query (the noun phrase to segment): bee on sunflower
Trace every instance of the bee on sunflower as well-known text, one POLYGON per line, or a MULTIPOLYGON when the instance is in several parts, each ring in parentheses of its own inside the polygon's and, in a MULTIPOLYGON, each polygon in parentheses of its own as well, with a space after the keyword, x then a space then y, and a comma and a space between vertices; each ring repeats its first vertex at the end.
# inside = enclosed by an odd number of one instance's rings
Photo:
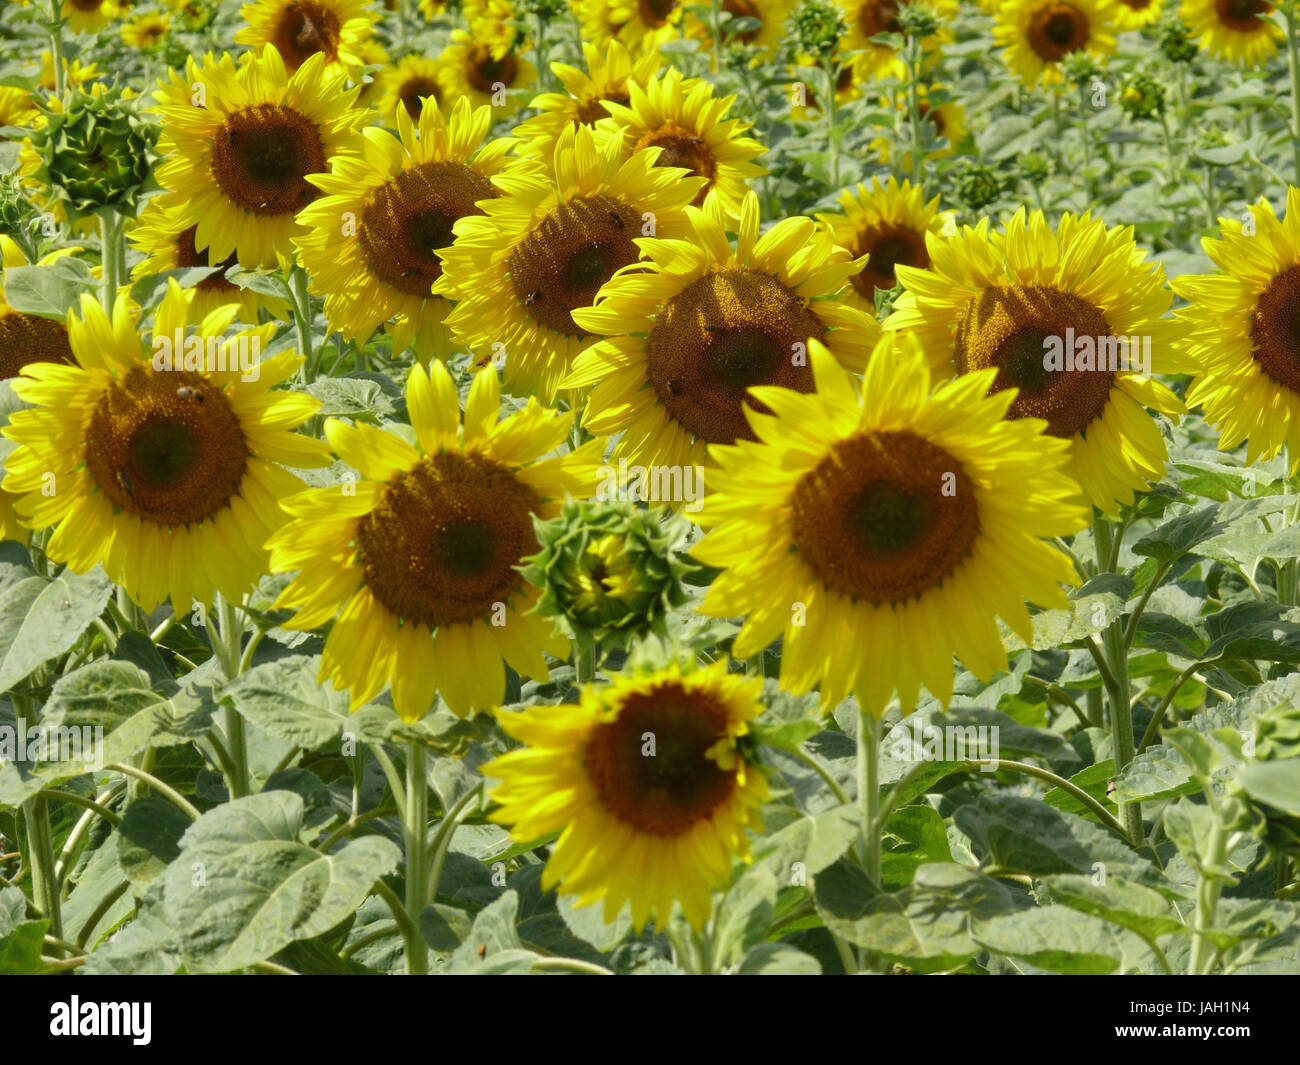
POLYGON ((423 109, 417 126, 401 104, 394 109, 397 136, 375 127, 366 130, 365 156, 339 160, 333 173, 311 178, 325 195, 298 215, 305 232, 295 239, 314 291, 325 295, 325 317, 346 339, 364 341, 382 324, 389 321, 396 352, 412 347, 421 359, 450 355, 450 335, 443 323, 451 304, 431 290, 444 271, 440 252, 452 243, 454 224, 463 217, 482 213, 479 202, 499 195, 491 179, 505 168, 510 142, 504 138, 484 144, 492 122, 491 107, 474 108, 462 96, 447 119, 435 106, 423 109), (340 219, 355 219, 340 239, 340 219))
POLYGON ((652 231, 662 238, 685 235, 685 209, 704 182, 677 167, 655 166, 655 152, 639 152, 625 159, 618 139, 610 138, 599 148, 590 127, 569 125, 562 132, 549 168, 532 155, 492 178, 501 195, 481 202, 482 215, 467 215, 455 224, 455 243, 443 252, 443 273, 433 290, 458 302, 445 321, 457 341, 485 359, 504 354, 507 383, 516 394, 535 394, 548 403, 574 357, 596 339, 574 319, 572 311, 591 305, 598 291, 616 272, 640 260, 639 235, 652 231))
POLYGON ((702 928, 712 912, 711 890, 727 886, 735 859, 750 860, 747 831, 761 828, 760 809, 768 794, 767 779, 744 743, 750 724, 762 711, 760 680, 731 672, 726 659, 692 670, 673 664, 660 669, 616 675, 608 686, 584 688, 579 705, 533 707, 497 718, 506 732, 526 745, 484 765, 483 775, 498 780, 491 797, 500 805, 491 819, 510 826, 512 838, 526 842, 559 833, 543 873, 542 888, 576 896, 579 907, 603 900, 605 920, 610 923, 627 904, 637 931, 652 918, 663 928, 676 900, 695 930, 702 928), (646 755, 647 734, 653 739, 653 757, 646 755))
POLYGON ((517 567, 538 549, 533 519, 557 516, 566 495, 587 499, 594 491, 604 440, 547 458, 569 435, 571 416, 531 401, 523 410, 498 422, 502 402, 496 369, 488 366, 475 374, 462 418, 453 381, 444 364, 434 361, 427 371, 418 363, 407 378, 406 395, 417 446, 379 428, 329 418, 324 431, 333 450, 364 479, 344 491, 337 487, 308 490, 282 502, 291 521, 269 541, 272 572, 298 572, 275 605, 297 611, 285 627, 309 630, 333 621, 323 652, 319 678, 350 692, 354 711, 388 686, 401 719, 415 722, 432 709, 436 691, 457 715, 498 707, 505 695, 505 662, 522 675, 542 680, 549 675, 543 651, 565 659, 570 645, 549 620, 530 614, 542 592, 526 582, 517 567))
MULTIPOLYGON (((271 390, 297 370, 303 358, 289 351, 261 361, 253 378, 238 365, 208 359, 200 369, 178 369, 182 358, 160 369, 142 345, 140 323, 124 291, 109 316, 89 294, 82 297, 80 318, 70 311, 66 331, 75 364, 36 363, 25 366, 12 388, 31 408, 13 413, 4 434, 18 446, 7 457, 3 489, 19 496, 15 507, 28 528, 55 526, 45 553, 80 574, 99 564, 147 612, 169 597, 177 611, 187 611, 193 600, 210 604, 215 592, 237 602, 268 568, 264 541, 286 520, 278 501, 304 487, 288 469, 324 465, 329 459, 318 440, 293 432, 319 409, 319 401, 302 393, 271 390)), ((194 291, 182 290, 173 278, 154 319, 154 339, 184 336, 205 350, 221 341, 238 307, 232 303, 205 317, 192 332, 194 291)), ((276 327, 269 323, 234 336, 242 351, 268 345, 276 327)))
POLYGON ((991 233, 988 219, 948 237, 931 234, 926 238, 932 265, 924 270, 899 264, 895 271, 905 290, 883 328, 915 332, 938 378, 994 368, 993 389, 1017 388, 1008 416, 1044 418, 1050 435, 1070 441, 1070 473, 1093 504, 1110 515, 1163 474, 1168 451, 1160 429, 1145 408, 1176 418, 1186 410, 1181 400, 1152 375, 1189 372, 1196 365, 1178 351, 1176 323, 1164 317, 1173 301, 1160 266, 1144 258, 1129 227, 1110 227, 1090 215, 1064 214, 1054 232, 1042 213, 1019 210, 1002 233, 991 233))
POLYGON ((914 338, 888 334, 870 360, 860 391, 842 365, 816 340, 811 345, 816 389, 806 395, 774 387, 755 388, 753 397, 772 411, 746 411, 757 442, 714 446, 709 452, 719 467, 701 513, 689 516, 709 531, 692 553, 702 562, 722 568, 699 609, 707 615, 746 618, 731 653, 752 656, 782 636, 781 685, 796 694, 819 688, 824 709, 855 692, 863 711, 879 719, 896 692, 904 714, 914 709, 921 684, 944 706, 952 698, 954 654, 985 682, 1007 661, 995 621, 998 615, 1027 642, 1033 634, 1025 599, 1042 606, 1065 606, 1064 585, 1076 581, 1070 559, 1043 539, 1076 533, 1089 518, 1066 471, 1069 442, 1043 434, 1043 420, 1006 418, 1014 393, 990 391, 995 371, 985 369, 932 386, 930 372, 914 338))
POLYGON ((810 218, 785 218, 759 237, 758 197, 752 192, 743 201, 735 249, 729 243, 720 203, 711 195, 704 210, 688 209, 692 235, 686 239, 641 241, 649 259, 641 270, 616 275, 602 290, 596 306, 572 314, 581 327, 606 337, 579 356, 560 387, 591 390, 583 416, 583 427, 602 434, 622 433, 612 457, 636 464, 686 469, 702 466, 711 446, 753 439, 746 408, 765 410, 749 390, 755 386, 782 387, 803 393, 813 390, 813 375, 807 355, 808 338, 822 340, 835 359, 854 371, 861 370, 881 332, 874 318, 849 304, 843 296, 849 279, 861 266, 810 218))

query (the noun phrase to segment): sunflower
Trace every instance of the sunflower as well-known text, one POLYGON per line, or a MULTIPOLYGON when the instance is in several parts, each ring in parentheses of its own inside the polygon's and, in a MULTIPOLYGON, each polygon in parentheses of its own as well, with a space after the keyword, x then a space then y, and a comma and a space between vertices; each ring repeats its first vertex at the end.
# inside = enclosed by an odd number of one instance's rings
MULTIPOLYGON (((930 97, 930 91, 940 89, 938 85, 918 86, 918 111, 922 119, 930 124, 934 138, 942 138, 945 143, 927 148, 924 156, 926 160, 936 160, 953 156, 967 135, 965 109, 957 100, 950 98, 936 105, 930 97)), ((890 164, 894 148, 894 137, 881 137, 873 140, 869 146, 870 150, 876 152, 882 163, 890 164)), ((906 116, 906 101, 901 99, 895 102, 883 98, 880 102, 883 111, 896 105, 902 115, 906 116)), ((909 172, 912 167, 911 151, 904 150, 902 154, 902 169, 909 172)), ((903 148, 911 135, 905 133, 903 148)))
POLYGON ((278 256, 289 256, 296 213, 318 195, 306 176, 328 171, 335 158, 358 153, 361 139, 356 131, 369 119, 366 111, 351 107, 357 90, 345 88, 343 71, 326 72, 324 56, 312 56, 289 77, 277 50, 268 47, 248 58, 236 71, 209 56, 197 70, 199 80, 206 88, 206 107, 160 95, 163 130, 159 146, 165 159, 156 172, 185 225, 197 224, 196 246, 207 251, 210 260, 224 261, 233 251, 244 269, 276 266, 278 256))
POLYGON ((449 100, 466 97, 476 106, 491 105, 498 119, 514 115, 521 108, 520 92, 536 82, 536 69, 513 47, 502 48, 498 42, 503 38, 478 39, 463 30, 453 30, 450 42, 437 57, 438 79, 442 99, 449 100))
POLYGON ((483 145, 492 124, 491 107, 472 108, 462 96, 446 120, 436 107, 424 108, 417 128, 403 105, 394 108, 398 137, 378 128, 368 128, 365 158, 340 160, 333 173, 312 178, 325 195, 298 215, 306 232, 296 240, 314 291, 325 295, 325 317, 346 339, 367 340, 380 324, 391 320, 395 352, 412 346, 422 359, 450 354, 450 337, 442 322, 451 306, 445 298, 431 294, 432 284, 443 274, 439 250, 452 243, 454 222, 467 215, 481 213, 478 201, 498 196, 491 178, 503 169, 511 142, 504 138, 483 145), (340 219, 352 219, 340 238, 340 219))
MULTIPOLYGON (((72 364, 74 360, 69 344, 67 329, 62 322, 38 315, 15 310, 5 300, 2 272, 0 274, 0 380, 16 377, 26 365, 38 362, 72 364)), ((15 497, 0 488, 0 539, 28 540, 28 532, 19 522, 14 506, 15 497)), ((31 265, 19 247, 9 236, 0 235, 0 260, 5 270, 31 265)), ((56 251, 42 258, 37 265, 47 265, 81 249, 74 248, 56 251)))
POLYGON ((326 70, 342 69, 350 72, 364 63, 360 50, 380 15, 367 9, 368 0, 257 0, 243 6, 239 12, 247 24, 235 34, 235 41, 257 49, 264 45, 271 45, 277 50, 289 72, 295 71, 311 56, 322 53, 326 70))
POLYGON ((514 567, 538 549, 533 520, 557 515, 565 495, 591 496, 604 443, 596 439, 573 451, 542 460, 565 440, 572 425, 568 413, 546 409, 531 399, 524 410, 498 423, 501 392, 494 367, 476 373, 466 403, 462 436, 455 385, 443 363, 433 361, 427 373, 418 363, 407 378, 406 396, 419 448, 379 428, 329 419, 324 429, 334 451, 366 479, 359 484, 306 491, 282 503, 293 520, 269 542, 273 572, 299 571, 275 605, 298 610, 285 627, 313 630, 338 615, 326 639, 319 676, 349 690, 354 711, 390 684, 395 707, 403 720, 416 721, 431 709, 436 689, 458 715, 498 706, 506 694, 503 660, 519 673, 540 680, 549 675, 542 651, 565 658, 569 645, 548 620, 528 614, 541 595, 514 567))
POLYGON ((409 117, 418 121, 426 103, 431 99, 435 109, 442 108, 445 98, 439 82, 439 64, 434 60, 419 54, 412 54, 402 58, 393 66, 382 71, 378 78, 380 93, 377 109, 385 119, 392 115, 399 103, 403 104, 409 117))
POLYGON ((1188 372, 1196 365, 1175 352, 1176 324, 1162 317, 1172 303, 1161 266, 1147 261, 1135 244, 1132 227, 1107 228, 1102 219, 1065 214, 1055 233, 1040 212, 1020 210, 1007 224, 1005 234, 990 235, 987 219, 950 237, 928 236, 931 267, 925 271, 900 264, 895 270, 905 289, 884 328, 915 331, 938 377, 995 368, 994 389, 1019 388, 1009 416, 1045 418, 1049 434, 1072 441, 1070 471, 1094 505, 1111 514, 1162 475, 1167 453, 1162 433, 1143 407, 1176 417, 1184 411, 1183 402, 1150 374, 1188 372))
MULTIPOLYGON (((33 103, 31 94, 25 89, 9 86, 0 86, 0 127, 34 127, 43 120, 43 116, 33 103)), ((8 139, 0 135, 0 141, 8 139)))
POLYGON ((64 0, 62 7, 62 16, 74 32, 85 33, 95 33, 121 15, 121 8, 112 0, 64 0))
MULTIPOLYGON (((20 446, 8 456, 4 489, 22 495, 17 508, 30 528, 56 527, 45 550, 79 574, 99 564, 148 612, 169 596, 178 611, 188 610, 192 600, 210 603, 215 591, 236 602, 266 570, 265 539, 285 521, 278 500, 301 489, 303 483, 279 464, 305 468, 328 461, 318 441, 291 431, 313 415, 320 402, 302 393, 270 390, 299 367, 302 357, 288 351, 257 363, 256 380, 246 380, 232 352, 255 353, 272 339, 272 323, 237 335, 238 349, 217 347, 236 309, 230 304, 206 318, 186 339, 214 353, 190 369, 160 368, 142 347, 141 329, 125 292, 119 296, 110 319, 90 295, 82 295, 80 320, 70 312, 67 329, 76 366, 29 364, 14 385, 18 396, 35 407, 14 413, 4 434, 20 446)), ((194 296, 172 280, 155 316, 155 353, 162 351, 157 339, 185 335, 194 296)))
POLYGON ((704 210, 690 208, 691 238, 641 242, 651 260, 641 271, 621 273, 605 286, 596 307, 573 312, 580 326, 607 337, 578 357, 562 388, 595 387, 587 400, 582 426, 605 435, 624 430, 612 458, 639 464, 687 470, 703 464, 708 445, 754 439, 747 420, 747 389, 764 384, 807 393, 814 386, 806 349, 810 338, 822 339, 838 361, 860 371, 881 332, 874 318, 849 305, 841 296, 859 265, 809 218, 787 218, 759 237, 758 198, 752 191, 743 202, 736 249, 729 244, 720 204, 711 196, 704 210))
POLYGON ((1204 238, 1202 244, 1218 271, 1210 276, 1187 276, 1174 279, 1172 288, 1190 304, 1176 314, 1186 325, 1185 344, 1200 367, 1187 393, 1188 406, 1201 405, 1207 421, 1221 430, 1219 449, 1227 451, 1247 440, 1247 463, 1271 458, 1286 444, 1292 472, 1300 465, 1300 331, 1296 327, 1300 312, 1300 188, 1289 188, 1284 222, 1264 198, 1251 208, 1255 232, 1246 233, 1240 220, 1220 218, 1221 239, 1204 238))
POLYGON ((768 793, 766 778, 740 741, 761 711, 761 681, 730 672, 725 659, 690 672, 675 665, 651 672, 617 675, 608 686, 584 688, 579 705, 535 707, 498 717, 503 729, 526 745, 483 766, 483 775, 499 779, 491 797, 501 805, 491 819, 511 826, 512 838, 525 843, 559 832, 543 873, 542 887, 578 895, 578 906, 604 900, 604 920, 611 922, 627 902, 638 932, 653 915, 658 926, 665 926, 675 899, 694 928, 701 929, 712 911, 711 890, 727 886, 735 858, 750 860, 746 830, 761 828, 759 810, 768 793))
POLYGON ((1213 55, 1244 66, 1261 66, 1273 56, 1286 38, 1283 29, 1270 17, 1278 5, 1266 0, 1183 0, 1179 13, 1194 35, 1199 35, 1199 45, 1213 55))
POLYGON ((1119 0, 1115 22, 1117 31, 1137 30, 1154 23, 1160 19, 1164 0, 1119 0))
MULTIPOLYGON (((786 36, 786 22, 795 5, 795 0, 722 0, 720 11, 734 19, 753 19, 761 24, 755 28, 731 33, 723 26, 724 45, 733 42, 751 46, 760 50, 752 65, 772 58, 777 48, 786 36)), ((703 11, 700 15, 688 14, 685 26, 687 36, 712 43, 713 30, 708 13, 703 11)))
POLYGON ((847 51, 862 53, 853 60, 860 81, 890 77, 905 80, 908 73, 903 56, 888 46, 872 40, 877 35, 887 33, 902 34, 898 16, 900 7, 915 5, 929 9, 939 21, 939 30, 933 35, 922 38, 922 67, 932 65, 938 58, 941 47, 954 39, 950 24, 957 14, 959 6, 957 0, 839 0, 848 32, 840 45, 847 51))
POLYGON ((954 654, 985 682, 1007 663, 994 616, 1029 642, 1033 628, 1022 598, 1042 606, 1065 606, 1062 584, 1074 580, 1071 559, 1039 539, 1071 534, 1088 521, 1074 485, 1064 473, 1069 443, 1043 434, 1040 419, 1006 419, 1013 393, 989 391, 995 371, 985 369, 931 388, 930 373, 913 338, 889 335, 871 358, 860 394, 838 361, 816 341, 812 346, 816 393, 803 395, 766 386, 754 391, 776 414, 747 413, 759 443, 711 448, 721 468, 696 520, 711 529, 693 552, 702 562, 723 568, 699 608, 706 615, 746 617, 732 654, 753 655, 782 635, 781 685, 796 694, 819 686, 824 709, 855 693, 863 709, 879 718, 896 690, 904 714, 914 709, 921 683, 944 705, 952 698, 954 654))
POLYGON ((570 6, 581 30, 580 39, 602 48, 614 39, 625 45, 634 56, 658 51, 660 45, 677 37, 683 9, 680 0, 570 0, 570 6))
MULTIPOLYGON (((795 78, 788 86, 791 118, 801 121, 819 120, 822 99, 825 95, 824 75, 819 67, 817 60, 807 55, 798 55, 794 65, 788 69, 795 78)), ((838 70, 835 91, 836 108, 841 107, 862 96, 862 83, 858 76, 859 70, 853 62, 846 62, 836 56, 833 61, 838 70)))
MULTIPOLYGON (((66 85, 71 89, 100 76, 100 71, 95 63, 89 63, 83 66, 79 59, 64 60, 66 85)), ((56 75, 52 52, 46 49, 41 55, 39 70, 36 74, 39 86, 52 93, 56 90, 56 75)))
POLYGON ((1118 5, 1115 0, 1008 0, 998 8, 993 41, 1003 49, 1003 59, 1007 66, 1028 85, 1061 83, 1060 63, 1066 55, 1082 49, 1094 54, 1110 54, 1116 47, 1115 26, 1118 5))
POLYGON ((609 114, 604 104, 608 101, 624 105, 630 101, 628 82, 644 87, 661 65, 661 54, 656 51, 648 52, 639 58, 633 58, 622 43, 613 40, 601 49, 583 41, 583 51, 588 73, 566 64, 552 63, 550 67, 568 92, 538 94, 528 106, 542 112, 517 125, 511 135, 524 143, 526 152, 551 160, 561 132, 569 125, 580 124, 591 126, 609 114))
POLYGON ((434 292, 459 301, 446 320, 456 340, 481 357, 505 356, 507 382, 514 394, 535 394, 548 403, 573 358, 596 338, 575 322, 571 311, 591 305, 601 286, 617 271, 639 260, 638 236, 651 232, 664 239, 683 235, 687 229, 684 209, 703 182, 679 168, 655 166, 653 152, 639 152, 624 161, 616 137, 597 149, 591 128, 568 125, 560 135, 550 169, 534 157, 527 157, 493 179, 502 196, 480 203, 484 214, 465 216, 455 225, 455 243, 442 254, 444 274, 435 284, 434 292))
POLYGON ((900 185, 892 176, 884 186, 874 177, 870 190, 860 183, 855 191, 846 189, 839 198, 840 213, 817 214, 818 219, 829 227, 833 239, 856 259, 867 255, 866 265, 851 276, 852 288, 845 294, 851 302, 868 313, 875 314, 875 292, 896 287, 895 266, 900 263, 924 269, 931 263, 926 242, 928 232, 941 232, 953 217, 952 212, 940 212, 938 195, 927 203, 922 188, 905 181, 900 185))
POLYGON ((183 224, 175 207, 165 208, 154 198, 149 200, 129 234, 132 245, 146 257, 133 268, 133 277, 142 278, 182 268, 217 266, 218 270, 195 284, 191 313, 195 320, 201 320, 222 305, 236 303, 239 307, 239 319, 246 323, 255 324, 259 321, 259 308, 265 308, 274 317, 285 318, 289 315, 289 302, 279 297, 262 294, 251 288, 241 288, 225 278, 225 271, 237 264, 233 254, 223 261, 212 264, 206 251, 195 247, 196 226, 183 224))
POLYGON ((167 34, 169 29, 169 18, 163 13, 146 13, 133 18, 124 24, 121 29, 121 36, 124 42, 138 49, 145 50, 157 46, 167 34))
POLYGON ((747 188, 746 179, 766 172, 751 161, 766 150, 761 143, 743 134, 749 127, 737 119, 725 118, 736 97, 714 98, 714 86, 704 79, 686 78, 672 66, 642 86, 629 82, 629 104, 606 101, 609 117, 596 122, 597 132, 621 140, 625 159, 646 147, 661 147, 657 165, 665 167, 682 167, 705 180, 693 203, 701 206, 707 194, 715 192, 731 220, 736 218, 747 188))

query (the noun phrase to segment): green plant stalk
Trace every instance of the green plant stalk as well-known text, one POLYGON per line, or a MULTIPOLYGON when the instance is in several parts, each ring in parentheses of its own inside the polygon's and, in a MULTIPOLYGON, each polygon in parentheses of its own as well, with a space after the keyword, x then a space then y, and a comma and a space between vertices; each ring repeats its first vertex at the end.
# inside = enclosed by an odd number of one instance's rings
POLYGON ((111 318, 120 278, 119 270, 123 252, 122 243, 124 230, 122 217, 115 212, 105 209, 99 216, 101 255, 101 302, 107 314, 111 318))
MULTIPOLYGON (((1207 975, 1212 967, 1216 952, 1214 945, 1205 932, 1213 927, 1222 885, 1217 877, 1207 876, 1203 869, 1198 869, 1198 875, 1191 949, 1188 970, 1188 975, 1207 975)), ((1209 807, 1215 814, 1215 820, 1206 843, 1206 852, 1202 859, 1202 866, 1208 863, 1211 868, 1221 867, 1226 859, 1229 833, 1221 818, 1217 801, 1210 786, 1204 787, 1209 807)))
POLYGON ((921 149, 921 115, 919 105, 920 55, 920 39, 910 35, 907 40, 908 106, 912 146, 911 170, 912 174, 912 184, 919 187, 922 182, 924 162, 921 149))
POLYGON ((832 191, 840 188, 839 144, 836 135, 836 86, 838 78, 837 62, 831 55, 823 58, 821 64, 824 76, 826 97, 826 104, 823 110, 826 120, 828 144, 828 169, 829 183, 832 191))
POLYGON ((577 684, 586 684, 594 681, 596 669, 596 649, 594 643, 585 638, 574 642, 574 652, 575 675, 577 684))
POLYGON ((535 63, 539 89, 546 91, 550 78, 550 71, 547 62, 548 51, 545 39, 545 24, 540 11, 535 13, 536 32, 535 51, 535 63))
POLYGON ((302 371, 304 383, 310 384, 315 378, 317 368, 313 348, 313 340, 311 332, 312 321, 308 277, 302 267, 295 265, 290 272, 289 283, 293 298, 292 307, 298 342, 299 351, 304 360, 302 371))
MULTIPOLYGON (((219 592, 214 598, 219 633, 215 638, 209 628, 209 636, 226 678, 233 681, 240 673, 243 626, 242 619, 237 620, 237 609, 219 592)), ((243 797, 250 793, 250 779, 247 744, 243 718, 235 708, 227 706, 224 711, 224 722, 226 737, 226 748, 230 756, 234 771, 228 784, 232 799, 243 797)))
POLYGON ((1091 139, 1088 121, 1088 114, 1090 109, 1088 89, 1083 85, 1079 85, 1080 109, 1079 126, 1084 158, 1084 176, 1085 190, 1089 198, 1092 198, 1091 164, 1092 150, 1091 139))
POLYGON ((1291 88, 1291 135, 1293 150, 1294 184, 1300 185, 1300 41, 1297 37, 1297 5, 1295 0, 1290 0, 1283 8, 1286 24, 1289 69, 1291 88))
POLYGON ((50 33, 52 62, 55 74, 55 95, 61 99, 65 96, 66 85, 66 76, 64 65, 62 33, 63 29, 62 8, 62 0, 50 0, 50 18, 55 27, 50 33))
POLYGON ((28 846, 28 861, 31 872, 34 899, 49 922, 49 934, 61 939, 63 934, 60 894, 50 828, 48 800, 40 795, 23 803, 24 816, 28 846))
POLYGON ((418 921, 428 901, 428 877, 429 869, 427 845, 428 797, 424 746, 412 740, 407 750, 405 832, 406 860, 405 910, 412 926, 406 937, 407 969, 409 975, 426 975, 428 971, 428 950, 418 921))
POLYGON ((863 710, 859 717, 856 747, 858 800, 860 812, 860 855, 864 871, 871 883, 878 888, 881 883, 881 843, 883 827, 877 816, 879 804, 879 751, 882 729, 880 720, 863 710))
MULTIPOLYGON (((1109 677, 1104 670, 1110 714, 1110 724, 1114 748, 1115 772, 1117 776, 1133 759, 1135 754, 1128 668, 1128 646, 1126 625, 1122 617, 1112 622, 1102 634, 1102 656, 1109 669, 1109 677)), ((1098 515, 1094 519, 1093 528, 1099 573, 1113 572, 1118 555, 1123 529, 1113 535, 1108 524, 1098 515)), ((1120 821, 1131 844, 1140 845, 1144 835, 1141 808, 1139 803, 1125 803, 1118 806, 1120 821)))

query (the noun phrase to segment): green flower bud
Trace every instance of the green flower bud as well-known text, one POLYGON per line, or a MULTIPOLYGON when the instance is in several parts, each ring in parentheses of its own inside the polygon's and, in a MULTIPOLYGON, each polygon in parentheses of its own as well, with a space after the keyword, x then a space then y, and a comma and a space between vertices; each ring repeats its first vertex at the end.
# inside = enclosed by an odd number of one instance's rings
POLYGON ((931 9, 919 4, 907 4, 898 8, 897 19, 900 28, 906 36, 921 38, 930 37, 937 33, 940 27, 940 20, 931 9))
POLYGON ((599 645, 605 650, 624 648, 632 639, 650 632, 663 633, 665 615, 686 600, 681 577, 695 567, 679 551, 689 527, 681 517, 639 508, 627 501, 568 501, 559 517, 535 523, 541 551, 524 560, 523 577, 544 592, 533 612, 555 617, 571 638, 582 644, 599 645))
POLYGON ((1165 98, 1164 88, 1156 78, 1144 72, 1136 72, 1126 78, 1121 88, 1119 103, 1123 110, 1135 118, 1148 118, 1158 113, 1163 106, 1165 98))
POLYGON ((1099 78, 1102 72, 1102 66, 1091 53, 1080 49, 1068 53, 1061 61, 1061 72, 1066 81, 1076 86, 1088 87, 1099 78))
POLYGON ((1028 152, 1019 157, 1018 163, 1020 174, 1023 180, 1032 185, 1041 185, 1050 175, 1050 161, 1046 154, 1039 152, 1028 152))
POLYGON ((1175 17, 1161 27, 1159 35, 1159 47, 1163 55, 1173 63, 1189 63, 1195 58, 1198 49, 1187 26, 1175 17))
POLYGON ((133 216, 141 192, 149 176, 155 155, 156 128, 142 114, 140 97, 131 97, 98 83, 89 88, 71 89, 66 104, 56 98, 40 106, 47 120, 43 126, 32 133, 31 142, 40 162, 34 177, 64 204, 71 220, 109 209, 133 216))
POLYGON ((963 161, 964 165, 960 166, 954 174, 956 180, 957 198, 972 210, 977 211, 998 199, 1002 190, 998 176, 990 169, 980 164, 970 161, 963 161))
POLYGON ((794 38, 798 43, 800 51, 817 58, 828 57, 835 51, 840 39, 848 31, 838 8, 825 0, 803 0, 792 16, 791 24, 794 38))

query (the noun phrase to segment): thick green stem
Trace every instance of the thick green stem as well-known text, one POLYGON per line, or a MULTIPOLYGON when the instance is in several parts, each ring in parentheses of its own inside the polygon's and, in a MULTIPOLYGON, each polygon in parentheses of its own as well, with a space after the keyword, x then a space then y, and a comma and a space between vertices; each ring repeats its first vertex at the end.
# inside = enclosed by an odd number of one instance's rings
POLYGON ((1291 137, 1293 149, 1294 184, 1300 185, 1300 42, 1297 37, 1297 5, 1295 0, 1291 0, 1284 7, 1288 48, 1288 55, 1291 89, 1291 137))
POLYGON ((50 32, 51 46, 51 55, 55 78, 55 95, 62 100, 66 89, 66 76, 64 62, 62 34, 62 0, 50 0, 50 17, 51 23, 57 26, 50 32))
POLYGON ((1217 952, 1206 932, 1213 928, 1222 884, 1219 877, 1205 873, 1205 867, 1215 870, 1221 868, 1226 859, 1229 833, 1220 816, 1215 797, 1207 786, 1206 791, 1208 804, 1215 816, 1206 844, 1198 877, 1192 943, 1188 971, 1188 975, 1208 975, 1211 969, 1217 952))
POLYGON ((586 684, 594 681, 596 668, 596 647, 590 640, 584 638, 575 643, 574 661, 576 680, 577 684, 586 684))
POLYGON ((122 254, 123 218, 112 211, 105 210, 99 217, 101 250, 101 302, 107 314, 111 317, 117 294, 120 276, 119 271, 122 254))
MULTIPOLYGON (((215 599, 218 632, 215 637, 209 629, 209 637, 228 681, 235 679, 241 671, 242 655, 243 620, 232 603, 218 593, 215 599)), ((225 744, 234 771, 227 783, 232 798, 244 797, 250 793, 251 784, 249 771, 247 742, 243 718, 233 706, 224 710, 225 744)))
POLYGON ((924 160, 921 148, 922 135, 919 99, 919 90, 921 55, 920 39, 915 36, 909 36, 907 43, 908 93, 909 120, 912 144, 911 172, 913 186, 921 186, 924 160))
POLYGON ((304 360, 302 371, 305 383, 311 384, 316 374, 316 361, 314 357, 312 331, 312 317, 307 273, 299 266, 294 266, 290 273, 289 281, 293 299, 293 312, 298 341, 299 351, 304 360))
POLYGON ((859 715, 857 742, 857 780, 860 815, 860 838, 861 860, 868 879, 878 888, 881 883, 881 839, 884 826, 879 823, 877 816, 879 801, 879 751, 882 729, 880 721, 871 714, 864 711, 859 715))
POLYGON ((825 86, 826 102, 823 112, 826 118, 828 145, 828 170, 830 189, 835 190, 840 188, 839 144, 836 129, 836 91, 838 78, 837 61, 832 57, 825 57, 822 62, 825 86))
POLYGON ((419 918, 428 902, 428 875, 429 871, 427 842, 428 816, 428 795, 424 746, 413 740, 407 750, 405 839, 406 851, 406 877, 405 910, 412 926, 406 938, 408 974, 423 975, 428 973, 428 949, 419 925, 419 918))
POLYGON ((28 846, 28 863, 31 870, 34 899, 49 922, 49 933, 58 938, 63 938, 61 902, 50 827, 48 801, 44 797, 38 796, 23 803, 24 816, 28 846))

